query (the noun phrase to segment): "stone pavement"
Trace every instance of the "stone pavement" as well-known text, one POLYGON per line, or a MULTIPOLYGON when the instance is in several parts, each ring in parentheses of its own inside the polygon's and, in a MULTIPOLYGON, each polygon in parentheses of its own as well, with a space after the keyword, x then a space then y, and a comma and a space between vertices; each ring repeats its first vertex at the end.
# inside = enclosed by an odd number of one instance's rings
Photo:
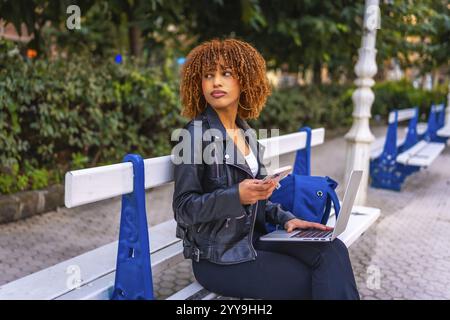
MULTIPOLYGON (((450 299, 450 250, 448 246, 450 239, 450 147, 448 146, 443 154, 426 170, 421 171, 409 177, 400 193, 370 188, 368 205, 381 208, 381 217, 349 250, 358 286, 362 299, 450 299)), ((118 236, 120 205, 120 198, 71 209, 60 208, 56 211, 17 222, 0 225, 0 285, 40 270, 115 240, 118 236)), ((345 163, 345 140, 341 137, 329 140, 324 144, 313 149, 312 156, 312 168, 313 174, 330 176, 342 182, 345 163)), ((154 276, 154 289, 158 299, 163 299, 194 280, 189 260, 179 264, 154 276)), ((170 208, 173 187, 169 186, 149 192, 147 197, 148 219, 150 225, 154 225, 171 217, 172 212, 170 208)), ((375 136, 385 133, 385 128, 373 128, 375 136)), ((338 189, 338 193, 342 194, 342 189, 338 189)))

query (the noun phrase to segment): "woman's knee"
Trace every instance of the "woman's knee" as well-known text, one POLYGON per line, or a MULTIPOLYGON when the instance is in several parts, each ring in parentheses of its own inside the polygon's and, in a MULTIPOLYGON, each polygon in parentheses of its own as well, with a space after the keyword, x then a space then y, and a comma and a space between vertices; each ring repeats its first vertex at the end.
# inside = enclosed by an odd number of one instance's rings
POLYGON ((338 261, 342 261, 342 258, 349 259, 348 249, 344 243, 340 239, 335 239, 334 241, 324 244, 320 247, 320 251, 318 256, 315 262, 315 267, 326 265, 330 266, 334 264, 338 261))
POLYGON ((333 251, 335 252, 335 254, 342 258, 343 257, 349 260, 349 254, 348 249, 344 242, 343 243, 340 239, 336 238, 335 240, 331 242, 333 251))
POLYGON ((338 250, 340 252, 347 253, 348 255, 348 249, 344 242, 337 238, 335 240, 331 242, 331 246, 332 246, 334 250, 338 250))

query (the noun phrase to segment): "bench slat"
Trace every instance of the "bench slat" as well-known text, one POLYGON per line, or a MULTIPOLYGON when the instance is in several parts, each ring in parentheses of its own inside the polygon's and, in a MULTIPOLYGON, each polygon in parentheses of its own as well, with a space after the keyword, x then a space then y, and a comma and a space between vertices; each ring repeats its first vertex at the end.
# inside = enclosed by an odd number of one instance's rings
MULTIPOLYGON (((74 265, 80 267, 82 281, 81 285, 89 283, 96 279, 114 271, 116 267, 118 240, 93 250, 45 269, 11 282, 0 287, 0 300, 5 299, 42 299, 46 300, 53 299, 67 293, 71 290, 66 283, 70 275, 66 273, 69 266, 74 265)), ((175 245, 181 246, 180 239, 175 237, 175 231, 176 223, 174 219, 170 220, 149 228, 150 250, 152 254, 152 270, 158 271, 153 266, 157 261, 153 261, 153 256, 170 246, 175 245)))
POLYGON ((417 133, 418 135, 422 135, 427 131, 428 125, 427 123, 421 122, 417 124, 417 133))
MULTIPOLYGON (((65 206, 69 208, 106 199, 133 192, 133 171, 131 163, 121 163, 112 165, 98 167, 67 172, 65 176, 65 206)), ((169 156, 165 156, 147 159, 144 160, 145 184, 146 189, 164 184, 173 180, 173 167, 170 154, 169 156)))
MULTIPOLYGON (((306 148, 306 132, 298 132, 296 133, 288 134, 277 137, 262 139, 258 140, 262 145, 266 147, 264 155, 264 160, 267 160, 273 157, 297 151, 297 150, 306 148)), ((324 142, 325 130, 322 128, 311 130, 311 147, 313 147, 321 144, 324 142)))
MULTIPOLYGON (((77 289, 55 298, 57 300, 107 300, 111 299, 115 280, 115 270, 89 283, 85 283, 84 285, 77 289)), ((178 240, 177 242, 161 250, 151 254, 152 270, 152 274, 156 274, 181 262, 185 259, 182 254, 183 248, 181 240, 178 240)))
MULTIPOLYGON (((427 123, 421 122, 419 123, 418 123, 416 127, 416 131, 418 135, 422 135, 427 131, 428 125, 427 123)), ((409 129, 407 126, 405 129, 404 127, 404 131, 407 133, 409 129)))
MULTIPOLYGON (((67 172, 65 178, 65 206, 69 208, 110 198, 133 192, 133 172, 131 163, 121 163, 112 165, 67 172)), ((145 187, 146 189, 158 186, 173 181, 173 166, 170 155, 144 160, 145 174, 145 187)), ((298 132, 291 134, 259 140, 262 144, 266 146, 264 161, 269 159, 277 155, 282 155, 305 147, 306 143, 306 132, 298 132)), ((324 142, 324 129, 320 128, 312 130, 311 146, 315 146, 324 142)))
POLYGON ((443 127, 437 131, 437 134, 439 137, 448 138, 450 137, 450 124, 448 124, 444 127, 443 127))
MULTIPOLYGON (((404 109, 398 110, 398 122, 399 122, 413 118, 416 114, 416 109, 414 108, 407 108, 409 109, 404 109)), ((389 113, 389 117, 388 119, 389 123, 394 123, 395 119, 395 112, 391 112, 389 113)))
POLYGON ((411 148, 400 154, 397 158, 397 162, 407 165, 422 166, 429 166, 439 155, 443 151, 446 146, 442 143, 438 143, 421 141, 415 145, 411 148))

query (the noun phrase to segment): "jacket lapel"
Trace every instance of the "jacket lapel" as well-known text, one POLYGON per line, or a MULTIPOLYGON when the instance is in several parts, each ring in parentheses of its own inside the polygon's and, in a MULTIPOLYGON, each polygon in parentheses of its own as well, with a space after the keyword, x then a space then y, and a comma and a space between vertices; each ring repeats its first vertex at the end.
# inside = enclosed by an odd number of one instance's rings
MULTIPOLYGON (((246 172, 249 176, 254 177, 246 161, 244 156, 227 133, 215 110, 208 104, 204 112, 210 128, 219 130, 224 140, 223 156, 226 164, 228 164, 238 168, 246 172)), ((259 167, 256 177, 260 174, 262 158, 265 148, 257 140, 256 134, 251 128, 246 121, 237 116, 236 123, 238 127, 244 130, 246 141, 257 159, 259 167)))

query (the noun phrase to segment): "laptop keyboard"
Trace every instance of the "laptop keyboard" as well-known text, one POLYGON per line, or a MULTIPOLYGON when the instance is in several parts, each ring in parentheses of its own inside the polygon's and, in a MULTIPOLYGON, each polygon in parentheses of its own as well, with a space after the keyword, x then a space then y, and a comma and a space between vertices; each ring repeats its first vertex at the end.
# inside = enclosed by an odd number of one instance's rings
POLYGON ((334 231, 330 231, 310 230, 303 230, 305 231, 300 231, 300 232, 292 236, 291 238, 325 238, 330 236, 333 232, 334 231))

